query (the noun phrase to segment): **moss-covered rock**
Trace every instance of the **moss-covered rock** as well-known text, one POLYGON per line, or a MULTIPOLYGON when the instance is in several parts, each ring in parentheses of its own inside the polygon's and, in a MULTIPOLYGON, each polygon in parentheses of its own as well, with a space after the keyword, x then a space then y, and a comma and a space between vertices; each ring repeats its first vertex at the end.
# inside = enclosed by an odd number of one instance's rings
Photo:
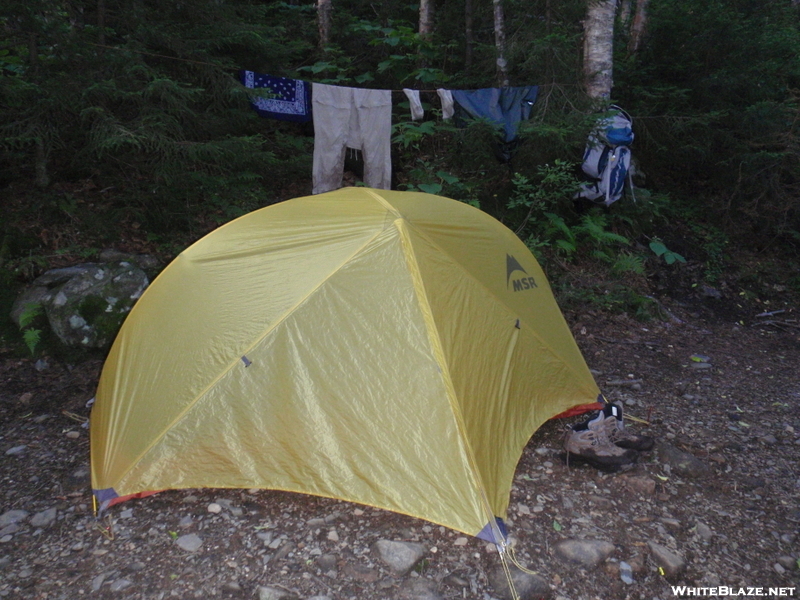
POLYGON ((49 271, 38 278, 17 299, 10 315, 18 324, 26 306, 35 303, 43 306, 53 333, 68 347, 105 348, 110 345, 126 316, 149 283, 148 275, 132 260, 116 260, 112 262, 83 264, 49 271))

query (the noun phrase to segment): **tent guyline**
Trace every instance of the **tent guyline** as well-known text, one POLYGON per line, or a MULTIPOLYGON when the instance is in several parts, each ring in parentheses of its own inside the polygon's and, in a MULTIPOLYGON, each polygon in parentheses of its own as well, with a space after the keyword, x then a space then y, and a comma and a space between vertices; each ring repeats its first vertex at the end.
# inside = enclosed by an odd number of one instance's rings
POLYGON ((222 488, 275 489, 350 501, 420 518, 497 544, 503 558, 515 563, 504 524, 516 465, 531 435, 549 418, 593 404, 599 392, 535 258, 514 233, 485 213, 467 204, 429 194, 357 188, 349 188, 274 204, 234 220, 185 249, 149 286, 124 323, 103 367, 90 422, 92 490, 101 510, 132 496, 172 489, 222 488))

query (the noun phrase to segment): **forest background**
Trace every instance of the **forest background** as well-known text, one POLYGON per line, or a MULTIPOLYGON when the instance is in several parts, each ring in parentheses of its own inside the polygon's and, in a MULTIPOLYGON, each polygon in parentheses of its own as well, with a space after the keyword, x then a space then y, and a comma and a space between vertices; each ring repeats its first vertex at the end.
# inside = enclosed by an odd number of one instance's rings
MULTIPOLYGON (((259 118, 236 74, 240 69, 331 84, 391 90, 539 85, 539 96, 530 120, 523 124, 511 161, 497 159, 497 134, 488 124, 443 122, 434 94, 423 94, 427 109, 424 121, 412 121, 405 96, 395 93, 393 144, 394 188, 438 193, 478 206, 517 232, 543 263, 562 305, 627 311, 644 319, 659 312, 658 293, 680 288, 684 293, 730 294, 742 302, 769 304, 770 290, 800 292, 800 6, 794 0, 435 0, 419 4, 341 0, 271 2, 243 0, 6 0, 0 8, 0 290, 0 308, 6 316, 18 289, 48 268, 90 260, 104 248, 153 253, 167 262, 185 246, 225 222, 260 207, 310 193, 313 126, 259 118), (634 117, 635 190, 609 208, 574 204, 585 140, 604 104, 617 103, 634 117), (592 92, 587 45, 599 10, 609 21, 608 99, 592 92)), ((21 344, 19 332, 3 317, 3 347, 21 344)), ((358 174, 358 159, 346 166, 358 174)))

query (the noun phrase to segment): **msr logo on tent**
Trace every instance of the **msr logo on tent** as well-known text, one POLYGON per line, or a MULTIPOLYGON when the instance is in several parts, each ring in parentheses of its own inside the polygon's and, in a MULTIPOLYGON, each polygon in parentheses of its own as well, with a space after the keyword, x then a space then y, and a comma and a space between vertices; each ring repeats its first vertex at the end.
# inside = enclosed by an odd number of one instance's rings
POLYGON ((530 276, 524 277, 518 277, 512 280, 512 274, 518 271, 520 271, 526 275, 528 274, 515 257, 507 254, 507 287, 513 284, 513 292, 531 289, 538 287, 534 278, 530 276))

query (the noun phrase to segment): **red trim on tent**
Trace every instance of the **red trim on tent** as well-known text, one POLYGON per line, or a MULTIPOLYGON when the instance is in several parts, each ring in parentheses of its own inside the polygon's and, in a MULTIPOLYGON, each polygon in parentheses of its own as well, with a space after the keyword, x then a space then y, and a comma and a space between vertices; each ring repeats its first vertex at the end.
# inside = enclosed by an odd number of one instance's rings
POLYGON ((159 491, 149 491, 126 495, 124 496, 119 496, 110 500, 107 506, 109 507, 126 501, 130 499, 137 498, 142 498, 150 496, 159 493, 160 489, 159 491))
POLYGON ((571 417, 595 410, 601 410, 604 408, 604 404, 600 402, 594 402, 594 403, 578 405, 551 418, 555 419, 571 417))
MULTIPOLYGON (((551 418, 553 419, 566 418, 579 415, 596 410, 602 410, 605 404, 601 402, 595 402, 586 404, 578 405, 551 418)), ((162 490, 150 491, 136 493, 114 498, 108 502, 107 507, 122 503, 130 499, 139 498, 144 498, 158 493, 162 490)))

